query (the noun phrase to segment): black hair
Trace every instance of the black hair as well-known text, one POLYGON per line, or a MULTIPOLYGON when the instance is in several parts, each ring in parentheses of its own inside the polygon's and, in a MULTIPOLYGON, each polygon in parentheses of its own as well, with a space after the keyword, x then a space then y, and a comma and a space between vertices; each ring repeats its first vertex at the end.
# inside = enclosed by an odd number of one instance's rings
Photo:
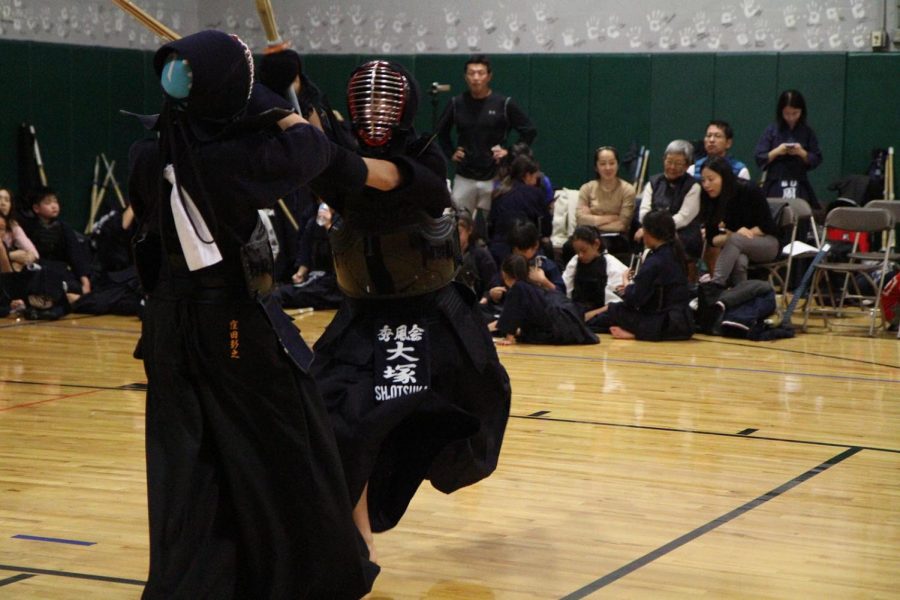
POLYGON ((673 216, 667 210, 652 210, 643 218, 642 225, 644 231, 664 244, 671 244, 674 249, 676 257, 683 271, 687 274, 687 264, 688 260, 683 246, 678 236, 673 216))
POLYGON ((482 64, 486 67, 488 74, 492 73, 492 69, 490 59, 486 55, 482 54, 474 54, 469 57, 464 66, 464 73, 467 72, 468 66, 471 64, 482 64))
POLYGON ((538 230, 535 224, 529 221, 523 221, 516 224, 512 227, 508 235, 508 242, 512 248, 522 250, 530 249, 536 246, 539 242, 539 235, 538 230))
POLYGON ((475 228, 475 222, 468 210, 463 209, 457 213, 457 222, 463 226, 469 233, 469 247, 473 247, 482 238, 476 226, 475 228))
POLYGON ((0 213, 0 216, 3 216, 6 220, 8 229, 10 229, 17 224, 16 209, 16 204, 14 195, 10 189, 1 185, 0 186, 0 190, 6 191, 9 195, 10 199, 10 204, 8 212, 5 216, 0 213))
POLYGON ((523 256, 515 254, 509 254, 503 261, 501 267, 502 272, 517 281, 529 282, 528 278, 529 268, 528 263, 523 256))
POLYGON ((28 192, 27 196, 30 207, 40 203, 45 198, 52 195, 58 197, 58 195, 54 189, 48 186, 39 186, 32 189, 28 192))
POLYGON ((524 177, 529 174, 541 172, 538 163, 528 155, 522 154, 512 160, 506 173, 495 190, 493 191, 492 196, 494 198, 509 192, 513 188, 516 181, 524 181, 524 177))
POLYGON ((574 231, 572 235, 572 240, 580 240, 592 245, 596 242, 600 241, 600 250, 603 250, 603 243, 599 229, 591 225, 579 225, 574 231))
POLYGON ((802 94, 798 90, 790 89, 782 92, 779 98, 776 110, 776 119, 781 129, 787 128, 787 124, 784 119, 783 114, 784 108, 788 107, 800 109, 801 113, 799 120, 799 124, 806 125, 807 113, 807 109, 805 100, 802 94))
POLYGON ((604 151, 611 151, 614 155, 617 162, 620 160, 618 150, 613 146, 605 145, 607 146, 600 146, 595 150, 594 161, 595 165, 599 159, 600 153, 604 151))
POLYGON ((707 125, 707 130, 710 126, 714 126, 723 131, 725 138, 729 140, 733 139, 734 134, 733 129, 727 121, 721 120, 711 120, 707 125))
MULTIPOLYGON (((717 156, 710 159, 702 166, 701 175, 702 177, 702 170, 708 169, 718 174, 722 179, 722 188, 719 197, 719 201, 726 201, 733 197, 736 192, 737 186, 737 179, 727 158, 717 156)), ((709 198, 705 190, 702 193, 702 197, 709 198)))

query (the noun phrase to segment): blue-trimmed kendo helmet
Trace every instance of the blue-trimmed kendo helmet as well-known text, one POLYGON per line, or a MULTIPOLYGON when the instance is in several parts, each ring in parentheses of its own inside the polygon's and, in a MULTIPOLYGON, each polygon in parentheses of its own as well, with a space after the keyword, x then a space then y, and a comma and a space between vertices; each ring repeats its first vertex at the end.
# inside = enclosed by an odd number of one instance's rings
POLYGON ((254 81, 254 66, 252 54, 248 47, 238 36, 215 30, 205 30, 165 44, 155 54, 153 64, 165 92, 192 117, 215 122, 227 122, 243 115, 249 103, 254 81))
POLYGON ((354 70, 348 82, 347 93, 348 107, 354 134, 363 146, 363 151, 368 150, 387 152, 389 147, 402 148, 412 130, 412 123, 416 113, 418 100, 418 90, 415 80, 403 67, 395 63, 382 60, 374 60, 362 64, 354 70))

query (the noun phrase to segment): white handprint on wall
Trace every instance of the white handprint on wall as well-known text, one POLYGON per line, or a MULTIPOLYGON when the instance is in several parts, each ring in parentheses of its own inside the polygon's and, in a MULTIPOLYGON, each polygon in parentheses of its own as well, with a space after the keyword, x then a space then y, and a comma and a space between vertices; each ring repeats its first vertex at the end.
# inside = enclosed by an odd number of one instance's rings
POLYGON ((710 28, 708 37, 706 40, 706 45, 709 50, 717 51, 724 48, 722 31, 717 27, 714 26, 710 28))
POLYGON ((595 16, 591 16, 586 23, 586 35, 589 40, 594 41, 599 40, 602 34, 599 18, 595 16))
POLYGON ((357 4, 358 5, 351 5, 348 9, 348 14, 350 18, 352 24, 357 27, 362 25, 365 20, 365 16, 363 15, 361 6, 357 4))
POLYGON ((556 18, 549 14, 546 4, 542 2, 538 2, 532 7, 535 18, 538 23, 545 23, 549 24, 555 22, 556 18))
POLYGON ((821 21, 821 16, 822 6, 814 0, 807 4, 808 14, 807 19, 807 23, 814 26, 818 25, 821 21))
POLYGON ((630 26, 626 32, 626 36, 629 41, 629 45, 631 49, 636 49, 641 47, 642 43, 642 30, 641 26, 630 26))
POLYGON ((496 23, 493 11, 486 11, 482 13, 481 18, 482 26, 486 33, 491 34, 496 30, 496 23))
POLYGON ((648 27, 651 32, 660 32, 666 19, 666 14, 661 10, 655 9, 646 15, 646 19, 648 23, 648 27))
POLYGON ((819 28, 815 27, 811 27, 806 30, 805 35, 806 40, 808 48, 813 50, 818 49, 821 45, 822 41, 819 28))
POLYGON ((843 34, 840 25, 836 25, 829 27, 826 33, 826 39, 831 50, 836 50, 841 48, 844 44, 843 34))
POLYGON ((797 24, 797 20, 796 7, 792 5, 789 5, 783 8, 784 19, 784 23, 786 28, 792 30, 796 29, 797 24))
POLYGON ((765 19, 756 22, 756 30, 753 32, 754 40, 754 46, 757 48, 761 48, 765 47, 770 33, 767 19, 766 21, 765 19))
POLYGON ((325 10, 325 16, 327 20, 329 25, 333 27, 340 25, 343 19, 341 9, 341 7, 337 5, 333 5, 325 10))
POLYGON ((706 36, 710 25, 710 22, 705 11, 699 11, 693 16, 694 29, 697 33, 697 37, 701 39, 706 36))
POLYGON ((622 24, 618 15, 613 14, 609 16, 608 21, 608 25, 606 29, 606 34, 608 38, 612 39, 616 39, 621 35, 621 31, 624 27, 624 24, 622 24))
POLYGON ((519 20, 519 16, 515 13, 508 14, 506 19, 509 30, 514 33, 518 33, 524 29, 524 23, 519 20))
POLYGON ((736 15, 734 7, 729 6, 722 9, 720 21, 722 26, 726 27, 730 27, 735 23, 736 19, 736 15))
POLYGON ((379 10, 373 14, 372 24, 375 31, 378 35, 383 31, 387 24, 387 20, 383 12, 379 10))
POLYGON ((355 48, 362 48, 367 44, 367 39, 361 27, 355 27, 352 32, 351 39, 355 48))
POLYGON ((695 37, 695 33, 693 27, 687 27, 679 30, 679 45, 681 48, 686 49, 694 47, 695 37))
POLYGON ((755 0, 741 0, 740 4, 743 11, 745 17, 749 19, 756 16, 762 12, 761 9, 755 0))
POLYGON ((866 15, 864 0, 851 0, 851 12, 854 18, 859 21, 865 19, 866 15))
POLYGON ((851 43, 854 49, 861 49, 866 47, 870 33, 868 29, 865 25, 859 24, 851 31, 851 43))
POLYGON ((330 45, 333 49, 339 49, 341 44, 341 29, 336 25, 330 25, 327 31, 328 41, 330 45))
POLYGON ((519 40, 510 36, 504 32, 500 34, 498 41, 498 48, 505 51, 511 51, 515 47, 519 40))
POLYGON ((312 28, 316 28, 320 27, 323 23, 321 12, 317 6, 313 6, 307 11, 307 15, 309 23, 312 28))
POLYGON ((480 41, 480 37, 479 30, 477 26, 471 26, 467 29, 466 36, 466 43, 467 47, 471 50, 477 50, 480 41))
POLYGON ((394 36, 388 36, 381 42, 380 49, 381 52, 387 54, 398 51, 400 48, 400 44, 398 38, 394 36))
POLYGON ((537 44, 545 49, 552 48, 553 42, 549 28, 546 24, 540 23, 533 28, 532 35, 537 44))
POLYGON ((459 22, 459 10, 447 8, 444 8, 445 18, 446 24, 453 26, 457 25, 459 22))
POLYGON ((738 23, 734 30, 735 34, 735 40, 737 44, 744 48, 748 47, 751 41, 750 36, 746 30, 746 27, 744 23, 738 23))
POLYGON ((830 6, 825 9, 826 20, 833 22, 838 22, 843 20, 840 8, 834 6, 830 6))
POLYGON ((392 22, 392 28, 395 33, 400 34, 405 30, 403 29, 409 25, 405 11, 397 14, 392 22))
POLYGON ((445 45, 448 50, 453 51, 457 49, 459 45, 459 42, 456 36, 456 31, 450 32, 449 30, 445 35, 445 45))
POLYGON ((670 27, 666 27, 660 34, 659 42, 659 46, 663 49, 670 50, 676 47, 676 41, 673 29, 670 27))
POLYGON ((574 28, 568 28, 562 32, 563 43, 566 48, 571 48, 582 44, 583 42, 575 33, 574 28))

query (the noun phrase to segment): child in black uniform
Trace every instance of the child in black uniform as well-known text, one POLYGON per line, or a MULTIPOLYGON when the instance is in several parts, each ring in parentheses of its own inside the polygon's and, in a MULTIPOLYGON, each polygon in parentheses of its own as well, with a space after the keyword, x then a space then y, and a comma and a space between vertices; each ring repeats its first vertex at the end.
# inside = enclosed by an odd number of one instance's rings
POLYGON ((577 257, 572 293, 571 298, 584 313, 584 319, 590 327, 590 321, 600 313, 600 309, 606 305, 607 267, 607 262, 603 252, 603 243, 598 229, 593 226, 583 225, 576 228, 572 237, 572 245, 577 257))
POLYGON ((512 254, 505 259, 501 268, 501 273, 507 289, 503 313, 498 320, 489 325, 489 329, 498 333, 504 338, 497 342, 503 345, 514 344, 517 340, 525 343, 546 344, 598 344, 598 338, 586 327, 580 310, 561 293, 542 289, 529 282, 529 265, 523 256, 512 254))
MULTIPOLYGON (((670 213, 661 210, 648 213, 643 220, 644 235, 643 240, 650 252, 639 271, 622 290, 623 302, 607 304, 607 309, 597 317, 597 327, 602 331, 608 330, 614 338, 648 340, 654 341, 688 339, 692 336, 694 328, 692 312, 689 306, 690 296, 688 285, 686 254, 677 236, 674 220, 670 213)), ((632 278, 628 272, 626 279, 632 278)))

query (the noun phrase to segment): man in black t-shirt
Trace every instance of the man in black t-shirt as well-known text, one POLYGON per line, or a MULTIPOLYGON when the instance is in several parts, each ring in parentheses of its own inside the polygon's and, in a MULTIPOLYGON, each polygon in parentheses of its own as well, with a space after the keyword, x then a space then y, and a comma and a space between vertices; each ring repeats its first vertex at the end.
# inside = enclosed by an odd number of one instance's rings
POLYGON ((465 78, 468 91, 452 98, 441 118, 438 132, 442 148, 448 158, 456 164, 456 173, 453 184, 452 199, 457 209, 467 209, 474 217, 476 209, 482 212, 485 219, 491 207, 491 194, 493 190, 498 164, 508 153, 505 147, 510 130, 515 129, 519 134, 519 141, 528 144, 532 143, 537 134, 537 130, 524 112, 511 98, 492 92, 490 85, 492 74, 490 60, 484 55, 474 55, 468 59, 465 65, 465 78), (453 144, 450 133, 455 125, 457 132, 457 142, 453 144))

